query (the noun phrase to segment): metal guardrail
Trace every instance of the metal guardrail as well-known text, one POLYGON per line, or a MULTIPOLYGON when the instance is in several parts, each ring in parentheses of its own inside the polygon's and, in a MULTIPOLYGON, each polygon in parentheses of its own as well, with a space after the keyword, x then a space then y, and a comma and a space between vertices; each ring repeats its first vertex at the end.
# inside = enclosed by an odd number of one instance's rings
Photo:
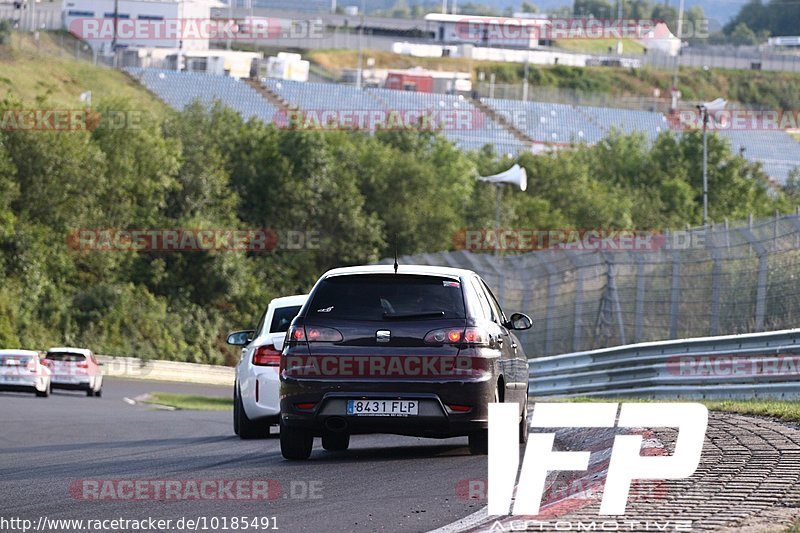
POLYGON ((98 354, 97 359, 102 363, 105 376, 112 377, 193 383, 215 385, 233 385, 235 378, 235 369, 230 367, 172 361, 152 360, 145 361, 137 358, 104 356, 98 354))
POLYGON ((622 397, 716 399, 759 398, 800 399, 800 328, 770 332, 652 342, 535 358, 530 361, 529 393, 535 397, 551 396, 562 397, 622 397))

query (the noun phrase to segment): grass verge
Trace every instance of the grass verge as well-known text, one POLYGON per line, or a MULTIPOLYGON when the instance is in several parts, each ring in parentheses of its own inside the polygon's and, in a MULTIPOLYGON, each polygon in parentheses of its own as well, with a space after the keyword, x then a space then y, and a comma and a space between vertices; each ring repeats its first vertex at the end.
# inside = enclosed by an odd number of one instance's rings
MULTIPOLYGON (((565 40, 557 40, 554 44, 559 48, 570 51, 575 52, 595 54, 614 54, 617 46, 617 39, 567 39, 565 40)), ((623 53, 627 55, 644 55, 646 48, 642 44, 636 41, 628 39, 622 39, 622 45, 623 53)))
POLYGON ((231 398, 225 397, 212 397, 196 395, 174 393, 156 392, 152 392, 144 403, 156 404, 173 407, 177 409, 192 410, 228 410, 232 408, 232 402, 231 398))
MULTIPOLYGON (((726 400, 720 401, 700 400, 709 410, 727 412, 746 415, 752 415, 772 417, 783 421, 800 422, 800 402, 771 400, 752 399, 754 400, 726 400)), ((654 400, 642 398, 593 398, 579 397, 562 399, 536 398, 536 401, 581 402, 612 402, 633 403, 662 401, 667 402, 691 402, 696 400, 654 400)))
POLYGON ((747 400, 743 401, 737 400, 731 400, 729 401, 707 401, 703 402, 710 410, 730 412, 748 415, 756 415, 773 417, 785 421, 791 421, 796 422, 800 421, 800 402, 764 400, 747 400))

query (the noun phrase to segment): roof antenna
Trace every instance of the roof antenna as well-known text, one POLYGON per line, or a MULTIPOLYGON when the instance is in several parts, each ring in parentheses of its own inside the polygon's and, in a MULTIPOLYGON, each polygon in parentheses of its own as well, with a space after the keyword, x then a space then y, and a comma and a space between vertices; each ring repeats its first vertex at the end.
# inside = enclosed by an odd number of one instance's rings
POLYGON ((397 274, 399 265, 398 266, 397 245, 397 236, 395 233, 395 237, 394 258, 394 273, 397 274))

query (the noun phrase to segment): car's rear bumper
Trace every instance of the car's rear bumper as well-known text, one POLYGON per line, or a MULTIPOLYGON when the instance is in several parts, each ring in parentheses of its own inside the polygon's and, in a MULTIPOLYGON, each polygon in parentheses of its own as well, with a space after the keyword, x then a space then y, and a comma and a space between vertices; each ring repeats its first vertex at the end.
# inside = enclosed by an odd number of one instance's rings
POLYGON ((92 389, 91 381, 81 381, 77 382, 69 381, 58 381, 53 379, 51 383, 51 389, 74 390, 82 390, 84 391, 92 389))
POLYGON ((435 438, 463 436, 488 427, 488 403, 493 401, 496 384, 492 379, 471 381, 396 381, 388 382, 384 380, 338 383, 334 381, 329 382, 284 380, 281 390, 281 419, 285 426, 306 429, 319 436, 326 431, 342 431, 353 434, 383 433, 435 438), (347 414, 347 401, 354 399, 418 400, 419 404, 418 415, 400 416, 356 416, 347 414), (450 410, 450 405, 467 406, 471 408, 467 413, 450 410), (314 409, 299 409, 296 404, 315 403, 314 409))
POLYGON ((15 383, 13 384, 0 382, 0 391, 17 392, 35 392, 37 388, 35 383, 15 383))

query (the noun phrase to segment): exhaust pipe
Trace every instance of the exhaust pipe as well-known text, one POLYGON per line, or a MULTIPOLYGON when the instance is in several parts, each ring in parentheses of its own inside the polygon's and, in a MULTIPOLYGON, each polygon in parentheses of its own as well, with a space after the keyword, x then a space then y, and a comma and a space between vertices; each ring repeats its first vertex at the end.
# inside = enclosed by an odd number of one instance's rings
POLYGON ((339 433, 345 431, 347 427, 347 421, 342 417, 330 417, 326 419, 324 425, 327 430, 332 432, 339 433))

